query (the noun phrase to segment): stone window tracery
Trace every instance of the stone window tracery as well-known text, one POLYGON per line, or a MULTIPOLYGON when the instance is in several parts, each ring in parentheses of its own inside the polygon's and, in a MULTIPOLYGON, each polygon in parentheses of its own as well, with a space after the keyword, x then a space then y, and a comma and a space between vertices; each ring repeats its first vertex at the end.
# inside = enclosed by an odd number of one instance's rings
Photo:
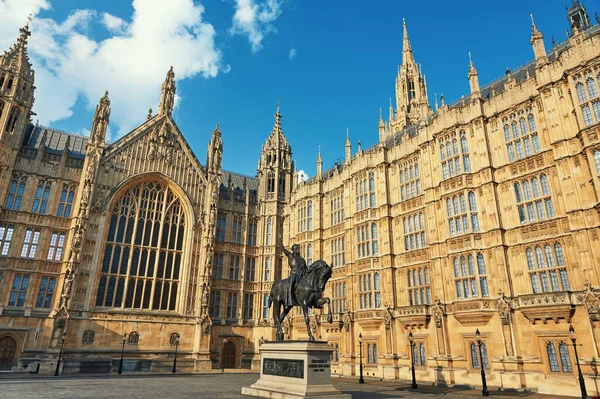
POLYGON ((63 250, 65 239, 65 233, 59 232, 53 232, 52 234, 47 258, 48 260, 59 261, 62 259, 63 250))
POLYGON ((112 213, 109 217, 109 225, 102 259, 101 272, 96 299, 96 306, 130 309, 176 310, 184 246, 186 219, 180 199, 165 183, 154 181, 140 183, 123 192, 113 207, 112 213))
POLYGON ((431 304, 431 293, 429 269, 426 265, 425 267, 417 267, 407 270, 409 303, 411 305, 431 304))
POLYGON ((332 284, 332 311, 335 313, 340 313, 345 311, 347 307, 346 290, 346 282, 337 282, 332 284))
POLYGON ((404 238, 405 250, 408 251, 421 248, 426 246, 425 221, 423 211, 403 218, 404 238))
POLYGON ((313 210, 313 205, 312 200, 308 200, 308 201, 298 206, 297 215, 297 221, 298 227, 297 232, 299 233, 312 230, 313 210))
POLYGON ((380 274, 376 272, 374 273, 370 273, 359 276, 359 301, 360 309, 377 308, 381 307, 381 295, 380 291, 381 289, 380 274))
POLYGON ((469 149, 465 131, 461 130, 458 136, 456 132, 440 140, 440 158, 442 166, 442 176, 444 180, 462 173, 469 173, 471 170, 469 149), (459 149, 459 140, 460 142, 460 152, 459 149))
POLYGON ((330 210, 331 226, 334 226, 344 222, 345 217, 344 212, 344 199, 343 192, 337 193, 331 196, 330 201, 330 210))
POLYGON ((563 341, 547 341, 546 344, 546 352, 548 359, 549 368, 551 372, 563 372, 572 373, 572 366, 567 344, 563 341), (557 351, 557 346, 558 348, 558 354, 557 351))
POLYGON ((530 179, 526 179, 514 183, 514 188, 520 224, 524 224, 554 217, 555 213, 551 196, 549 181, 545 173, 530 179))
POLYGON ((28 228, 25 235, 21 252, 21 257, 26 258, 31 258, 31 259, 35 258, 36 253, 39 242, 40 234, 40 230, 36 229, 28 228))
POLYGON ((40 182, 36 190, 31 212, 34 213, 45 214, 51 189, 51 182, 40 182))
POLYGON ((342 266, 345 264, 345 240, 344 236, 340 236, 331 240, 331 260, 332 258, 331 267, 342 266))
POLYGON ((600 149, 596 149, 598 150, 595 150, 593 156, 595 164, 596 169, 598 174, 600 174, 600 149))
POLYGON ((360 226, 357 227, 357 254, 359 259, 361 258, 378 255, 378 245, 377 228, 377 224, 373 222, 373 223, 360 226))
POLYGON ((24 305, 29 283, 30 276, 26 274, 19 273, 14 275, 14 279, 9 298, 8 306, 16 306, 20 307, 24 305))
POLYGON ((418 196, 421 194, 421 188, 419 164, 416 160, 411 160, 399 167, 400 195, 401 202, 418 196))
POLYGON ((210 297, 209 308, 209 313, 210 317, 217 318, 221 317, 220 316, 220 300, 221 300, 220 296, 221 292, 219 291, 211 291, 210 297))
POLYGON ((14 230, 15 229, 11 226, 0 226, 0 255, 4 256, 8 255, 13 234, 14 230))
POLYGON ((534 293, 565 291, 570 291, 570 286, 563 249, 560 243, 557 242, 552 245, 549 243, 526 248, 526 256, 532 289, 534 293))
POLYGON ((376 206, 375 187, 375 180, 374 173, 372 172, 368 174, 368 179, 366 175, 361 176, 355 183, 356 187, 356 211, 358 212, 368 208, 372 208, 376 206))
POLYGON ((26 177, 14 177, 11 184, 7 198, 6 205, 6 209, 19 210, 22 200, 23 195, 25 190, 26 182, 26 177))
MULTIPOLYGON (((480 365, 479 350, 477 342, 471 342, 469 346, 470 348, 471 365, 473 369, 480 369, 480 365)), ((489 365, 486 344, 482 342, 481 347, 481 357, 483 361, 484 369, 489 369, 489 365)))
POLYGON ((489 297, 489 292, 486 268, 483 254, 477 253, 475 257, 471 254, 459 256, 453 258, 453 265, 457 299, 483 297, 489 297))
POLYGON ((248 228, 247 245, 252 246, 256 246, 257 235, 258 223, 256 220, 252 220, 248 222, 248 228))
POLYGON ((39 290, 36 302, 36 307, 41 308, 45 308, 49 309, 51 306, 53 296, 55 289, 56 278, 48 276, 44 276, 41 278, 39 290))
POLYGON ((216 227, 215 240, 218 241, 224 242, 225 240, 226 231, 227 223, 227 218, 225 213, 219 212, 217 216, 216 227))
POLYGON ((594 67, 586 70, 574 76, 575 90, 577 98, 583 117, 584 125, 587 126, 600 122, 600 99, 598 95, 598 84, 600 81, 600 66, 594 66, 594 67))
POLYGON ((223 267, 224 255, 221 253, 214 253, 213 258, 212 277, 217 279, 221 279, 223 274, 223 267))
POLYGON ((511 116, 503 118, 503 126, 508 155, 510 162, 530 156, 541 151, 541 147, 534 116, 531 108, 529 108, 510 115, 511 116))
POLYGON ((241 216, 234 216, 233 219, 232 240, 233 243, 241 244, 243 243, 242 239, 242 235, 243 217, 241 216))
POLYGON ((479 231, 479 225, 477 208, 475 195, 473 191, 469 191, 466 196, 462 193, 446 199, 446 206, 448 215, 449 229, 450 236, 460 235, 469 232, 469 228, 474 232, 479 231), (468 200, 468 210, 467 207, 467 198, 468 200))
POLYGON ((59 201, 57 216, 59 217, 63 217, 67 218, 71 216, 72 205, 75 193, 75 189, 66 184, 63 184, 63 187, 59 201))

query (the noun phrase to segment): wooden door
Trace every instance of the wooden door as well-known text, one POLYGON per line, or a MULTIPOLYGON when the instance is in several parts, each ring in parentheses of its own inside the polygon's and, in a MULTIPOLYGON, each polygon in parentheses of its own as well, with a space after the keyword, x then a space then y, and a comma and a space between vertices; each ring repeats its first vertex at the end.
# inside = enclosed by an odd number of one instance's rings
POLYGON ((0 339, 0 370, 11 370, 13 366, 14 359, 16 352, 16 341, 11 337, 7 336, 0 339))
POLYGON ((223 348, 222 363, 222 368, 236 368, 236 348, 234 343, 230 341, 231 342, 227 342, 223 348))

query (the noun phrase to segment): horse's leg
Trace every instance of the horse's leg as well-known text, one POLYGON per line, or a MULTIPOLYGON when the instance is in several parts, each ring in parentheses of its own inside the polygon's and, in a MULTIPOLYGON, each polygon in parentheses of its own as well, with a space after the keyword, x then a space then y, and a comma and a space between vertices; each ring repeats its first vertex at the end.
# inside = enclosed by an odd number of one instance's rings
POLYGON ((281 304, 278 298, 275 298, 274 300, 273 317, 276 323, 276 340, 279 341, 283 341, 283 331, 282 331, 280 318, 281 304))
POLYGON ((329 313, 328 318, 328 322, 331 323, 332 323, 333 319, 331 305, 331 301, 329 297, 324 297, 326 298, 319 298, 316 303, 316 308, 323 308, 324 303, 325 304, 328 304, 329 313))
POLYGON ((303 303, 302 307, 307 330, 310 342, 311 341, 316 341, 312 333, 310 325, 309 315, 308 313, 309 309, 308 305, 304 304, 303 303))
POLYGON ((333 321, 333 315, 332 310, 331 301, 329 297, 328 297, 324 299, 328 300, 327 301, 329 313, 328 318, 328 323, 330 323, 330 325, 333 321))

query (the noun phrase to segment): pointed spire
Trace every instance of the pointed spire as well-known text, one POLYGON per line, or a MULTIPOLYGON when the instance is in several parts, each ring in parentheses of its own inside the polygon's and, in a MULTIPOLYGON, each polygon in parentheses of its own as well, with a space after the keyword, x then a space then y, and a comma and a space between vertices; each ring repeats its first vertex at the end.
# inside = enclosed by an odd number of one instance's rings
POLYGON ((110 105, 110 100, 108 95, 108 91, 105 91, 98 104, 95 111, 92 124, 91 138, 88 145, 103 145, 105 141, 111 112, 110 105))
POLYGON ((474 66, 472 59, 471 52, 468 52, 469 58, 469 66, 468 77, 470 86, 470 90, 473 98, 479 97, 480 93, 480 90, 478 76, 478 72, 477 70, 474 66))
POLYGON ((543 36, 541 32, 537 28, 534 21, 533 14, 530 14, 532 26, 532 31, 531 42, 534 52, 536 63, 539 66, 547 62, 546 52, 543 40, 543 36))
POLYGON ((438 100, 437 95, 437 93, 434 93, 435 103, 435 111, 438 112, 439 108, 438 100))
POLYGON ((351 143, 349 137, 349 128, 347 128, 346 131, 345 153, 345 160, 346 162, 350 162, 351 158, 351 143))
POLYGON ((414 59, 407 30, 407 27, 405 19, 403 17, 403 65, 406 66, 410 61, 410 63, 414 63, 414 59))
POLYGON ((273 128, 269 140, 272 146, 282 147, 286 147, 288 144, 282 129, 281 121, 282 115, 280 111, 280 103, 278 99, 277 105, 276 112, 274 116, 275 120, 273 128))
POLYGON ((167 74, 164 82, 162 86, 162 90, 161 95, 159 106, 159 115, 171 115, 174 107, 174 103, 176 91, 175 82, 175 74, 172 65, 167 73, 167 74))
POLYGON ((320 144, 318 148, 317 167, 317 176, 321 177, 322 173, 322 163, 323 163, 321 155, 321 148, 320 144))
POLYGON ((392 103, 392 99, 390 96, 389 103, 389 119, 391 122, 394 118, 394 111, 392 103))
POLYGON ((380 107, 379 124, 380 128, 381 127, 385 124, 384 123, 382 115, 382 108, 380 107))

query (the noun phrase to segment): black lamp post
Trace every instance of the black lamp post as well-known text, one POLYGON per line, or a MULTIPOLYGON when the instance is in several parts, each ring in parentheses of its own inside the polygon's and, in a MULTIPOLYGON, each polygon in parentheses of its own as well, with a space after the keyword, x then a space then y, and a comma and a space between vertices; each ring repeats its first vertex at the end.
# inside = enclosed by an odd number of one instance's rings
POLYGON ((176 373, 177 358, 177 354, 179 342, 179 340, 180 338, 178 334, 175 338, 175 353, 174 360, 173 364, 172 373, 176 373))
POLYGON ((415 368, 414 346, 415 344, 413 341, 413 336, 412 332, 409 332, 408 339, 410 345, 411 359, 411 363, 412 381, 411 388, 414 389, 418 389, 418 386, 416 381, 415 368))
POLYGON ((119 365, 118 374, 122 374, 123 370, 123 369, 124 349, 127 337, 127 334, 125 333, 123 334, 122 343, 122 348, 119 365))
POLYGON ((363 371, 362 352, 362 344, 363 342, 362 337, 362 333, 359 333, 359 338, 358 336, 359 344, 359 382, 360 384, 364 384, 363 371))
POLYGON ((482 396, 489 396, 486 379, 485 371, 485 367, 483 359, 482 347, 483 343, 481 339, 481 337, 479 329, 477 329, 476 332, 476 336, 479 352, 479 360, 481 373, 482 383, 482 396))
POLYGON ((57 363, 54 376, 59 376, 60 368, 65 340, 66 340, 66 332, 62 334, 60 351, 59 353, 59 357, 57 363))
POLYGON ((580 386, 581 396, 582 399, 587 399, 588 397, 584 379, 581 369, 577 350, 576 346, 576 334, 574 329, 571 324, 569 330, 569 335, 573 345, 575 354, 577 367, 578 371, 578 377, 580 386))

